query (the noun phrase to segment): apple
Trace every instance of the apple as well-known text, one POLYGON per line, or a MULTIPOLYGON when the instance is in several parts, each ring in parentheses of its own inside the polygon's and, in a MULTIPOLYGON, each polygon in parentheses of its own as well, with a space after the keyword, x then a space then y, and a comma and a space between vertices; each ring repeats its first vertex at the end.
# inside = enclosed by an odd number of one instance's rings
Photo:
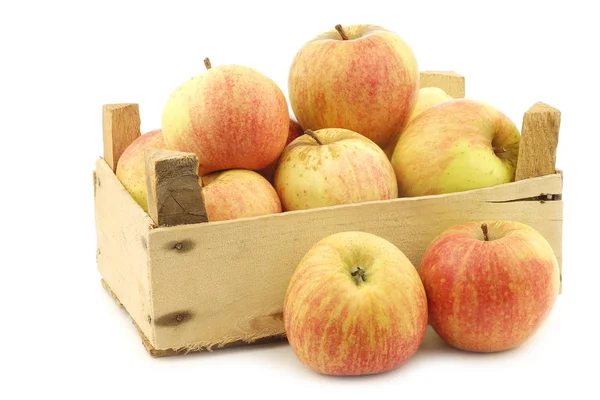
POLYGON ((166 148, 160 128, 146 133, 140 136, 130 144, 122 154, 118 161, 116 171, 116 176, 133 198, 142 208, 146 212, 148 211, 147 204, 146 174, 145 171, 145 159, 144 155, 145 149, 153 148, 162 149, 166 148))
POLYGON ((175 150, 197 153, 199 161, 199 174, 204 175, 218 170, 233 169, 248 169, 257 170, 267 167, 277 159, 285 145, 289 128, 289 114, 287 102, 281 90, 272 80, 261 73, 249 67, 241 65, 225 65, 210 67, 210 63, 206 61, 208 69, 180 85, 170 96, 162 112, 162 127, 165 143, 175 150))
POLYGON ((201 177, 203 194, 208 221, 220 221, 278 213, 282 212, 280 199, 272 185, 263 177, 255 171, 240 169, 227 170, 214 172, 201 177))
MULTIPOLYGON (((288 138, 287 136, 286 146, 298 137, 304 134, 304 132, 298 122, 290 117, 289 125, 288 138)), ((270 165, 268 167, 258 171, 261 175, 267 179, 272 184, 276 167, 279 158, 270 165)))
POLYGON ((420 114, 424 111, 436 105, 446 101, 452 99, 452 97, 446 93, 443 89, 435 87, 427 87, 419 89, 416 103, 409 116, 407 122, 407 124, 416 118, 420 114))
POLYGON ((326 128, 344 128, 363 134, 383 148, 396 133, 401 131, 415 103, 419 85, 419 74, 416 59, 411 49, 401 37, 390 31, 374 25, 352 25, 343 27, 338 25, 335 30, 323 33, 304 44, 293 60, 288 77, 288 88, 291 107, 301 126, 305 129, 318 130, 326 128))
POLYGON ((516 348, 530 338, 543 323, 553 307, 559 291, 560 279, 559 265, 551 247, 540 233, 526 224, 510 221, 493 221, 489 222, 471 222, 449 228, 434 239, 425 252, 419 270, 427 294, 430 323, 432 327, 444 341, 455 348, 476 352, 495 352, 516 348))
MULTIPOLYGON (((446 93, 443 89, 435 87, 428 87, 419 89, 416 103, 407 119, 406 126, 420 114, 427 109, 446 101, 452 99, 452 97, 446 93)), ((399 131, 388 144, 385 150, 389 157, 391 157, 395 148, 398 139, 402 131, 399 131)))
POLYGON ((313 132, 307 129, 306 134, 296 139, 285 148, 275 171, 274 185, 282 202, 283 209, 288 211, 362 202, 397 198, 397 183, 391 163, 381 148, 372 141, 358 133, 346 129, 330 128, 313 132))
POLYGON ((519 130, 507 116, 488 104, 472 100, 462 99, 452 99, 425 110, 412 121, 401 134, 391 159, 398 182, 398 189, 400 197, 430 195, 457 192, 493 186, 514 181, 520 138, 519 130))
POLYGON ((292 275, 284 299, 283 318, 286 335, 293 350, 301 362, 318 373, 330 375, 365 375, 386 372, 401 365, 414 355, 423 341, 427 326, 427 301, 425 291, 415 267, 400 249, 385 239, 367 232, 340 232, 323 238, 306 253, 292 275))

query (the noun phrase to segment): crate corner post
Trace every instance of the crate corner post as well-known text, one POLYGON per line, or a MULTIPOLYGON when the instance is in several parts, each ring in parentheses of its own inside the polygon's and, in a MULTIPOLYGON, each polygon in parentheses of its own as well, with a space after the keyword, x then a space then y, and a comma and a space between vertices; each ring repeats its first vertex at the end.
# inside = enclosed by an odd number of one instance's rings
POLYGON ((450 96, 454 98, 465 98, 465 77, 453 71, 443 71, 421 71, 419 79, 420 84, 420 88, 435 87, 442 89, 450 96))
POLYGON ((102 120, 104 159, 113 171, 116 172, 118 161, 121 156, 128 146, 141 135, 140 127, 141 123, 139 109, 139 105, 135 103, 123 103, 119 104, 104 104, 102 108, 102 120))
POLYGON ((149 266, 147 251, 149 233, 153 223, 147 214, 133 198, 117 178, 116 171, 119 159, 127 147, 140 136, 140 118, 138 105, 133 103, 105 104, 102 108, 102 125, 104 154, 97 161, 93 172, 94 184, 94 215, 96 227, 96 267, 101 277, 101 284, 118 305, 126 311, 145 338, 153 342, 154 332, 151 322, 153 314, 151 302, 151 289, 148 276, 149 266))
POLYGON ((562 293, 563 284, 562 279, 562 234, 563 202, 562 198, 563 172, 556 168, 556 158, 561 120, 561 111, 541 101, 532 105, 524 114, 522 124, 518 158, 515 173, 515 181, 521 181, 551 175, 556 175, 560 177, 560 187, 557 193, 540 193, 541 198, 546 196, 557 209, 556 213, 560 216, 560 222, 555 233, 558 238, 559 245, 555 252, 558 260, 560 273, 560 293, 562 293))

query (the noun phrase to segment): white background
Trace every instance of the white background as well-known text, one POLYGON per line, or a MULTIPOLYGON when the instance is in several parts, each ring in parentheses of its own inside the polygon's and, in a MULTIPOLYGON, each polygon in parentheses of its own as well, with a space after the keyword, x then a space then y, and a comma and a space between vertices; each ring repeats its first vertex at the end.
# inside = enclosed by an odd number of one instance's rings
POLYGON ((0 363, 5 369, 0 376, 0 398, 9 399, 56 394, 63 398, 221 398, 237 392, 237 397, 310 398, 539 398, 552 394, 577 398, 597 398, 599 257, 598 218, 599 99, 598 22, 590 2, 506 1, 467 3, 463 1, 304 1, 267 3, 254 0, 236 3, 223 1, 164 2, 159 6, 141 2, 103 0, 92 2, 2 2, 0 9, 0 147, 0 201, 3 225, 0 252, 0 363), (139 102, 144 132, 159 127, 161 109, 173 88, 203 69, 203 57, 210 57, 213 64, 234 63, 250 65, 274 79, 287 94, 287 74, 292 58, 305 41, 337 24, 372 23, 396 31, 412 46, 421 69, 453 69, 467 77, 467 97, 487 101, 507 114, 520 126, 524 110, 541 100, 563 111, 557 167, 564 170, 564 290, 545 325, 531 341, 514 351, 490 355, 463 353, 447 347, 430 331, 418 353, 401 368, 382 375, 358 378, 334 378, 317 375, 301 365, 287 344, 249 347, 164 359, 149 358, 127 316, 102 289, 95 264, 92 171, 96 158, 102 154, 101 107, 104 103, 139 102))

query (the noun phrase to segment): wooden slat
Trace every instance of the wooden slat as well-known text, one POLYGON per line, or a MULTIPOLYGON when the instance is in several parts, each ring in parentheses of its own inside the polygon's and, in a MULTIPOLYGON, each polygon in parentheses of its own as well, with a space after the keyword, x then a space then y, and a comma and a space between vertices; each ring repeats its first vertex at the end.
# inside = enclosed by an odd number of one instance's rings
POLYGON ((422 71, 420 74, 420 88, 431 87, 437 87, 445 91, 449 95, 454 98, 465 98, 465 77, 453 71, 422 71))
POLYGON ((104 154, 103 158, 113 171, 116 171, 117 164, 119 159, 127 147, 141 134, 140 129, 140 117, 138 104, 107 104, 103 106, 103 136, 104 154))
POLYGON ((208 220, 198 174, 198 160, 196 154, 179 152, 170 150, 146 149, 145 154, 148 213, 157 226, 169 226, 207 222, 208 220))
POLYGON ((97 241, 97 268, 104 281, 102 285, 110 287, 113 294, 136 322, 149 340, 154 340, 154 333, 150 321, 153 314, 151 304, 151 289, 149 284, 147 247, 148 243, 148 233, 153 222, 140 206, 129 194, 116 177, 110 167, 102 158, 96 162, 95 179, 95 217, 97 241))
POLYGON ((341 231, 360 230, 379 235, 397 245, 417 267, 426 248, 435 236, 451 226, 473 220, 511 219, 531 225, 547 238, 561 264, 562 200, 543 201, 540 194, 560 194, 562 190, 562 176, 557 174, 473 191, 416 198, 406 198, 284 213, 253 218, 153 229, 149 235, 150 272, 156 319, 154 349, 178 349, 201 350, 239 341, 251 342, 258 339, 283 334, 282 304, 289 279, 299 261, 312 245, 325 236, 341 231))
POLYGON ((520 180, 552 174, 554 174, 556 169, 556 153, 558 142, 561 115, 560 111, 542 102, 538 102, 529 109, 525 114, 523 119, 521 139, 515 179, 520 180))

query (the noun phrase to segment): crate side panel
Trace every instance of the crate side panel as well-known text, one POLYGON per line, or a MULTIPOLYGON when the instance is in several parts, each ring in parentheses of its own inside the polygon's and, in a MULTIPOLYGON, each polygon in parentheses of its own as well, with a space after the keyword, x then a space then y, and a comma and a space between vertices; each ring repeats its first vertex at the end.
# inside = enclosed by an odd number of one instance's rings
POLYGON ((524 222, 539 230, 549 241, 559 256, 562 218, 562 205, 560 201, 543 202, 530 200, 517 201, 524 193, 526 198, 543 193, 560 193, 561 178, 557 175, 501 188, 448 195, 367 203, 288 213, 241 220, 154 229, 150 234, 149 248, 154 301, 156 344, 158 349, 190 347, 197 349, 208 348, 239 340, 250 341, 283 333, 282 306, 289 279, 295 267, 311 246, 327 235, 342 231, 359 230, 379 235, 397 245, 417 267, 426 248, 436 235, 450 226, 474 220, 508 219, 524 222))
POLYGON ((108 165, 103 159, 99 159, 96 164, 95 201, 95 214, 97 241, 97 267, 102 277, 147 338, 153 340, 154 336, 152 326, 148 319, 152 316, 148 270, 147 246, 149 229, 153 223, 149 217, 123 187, 108 165))

